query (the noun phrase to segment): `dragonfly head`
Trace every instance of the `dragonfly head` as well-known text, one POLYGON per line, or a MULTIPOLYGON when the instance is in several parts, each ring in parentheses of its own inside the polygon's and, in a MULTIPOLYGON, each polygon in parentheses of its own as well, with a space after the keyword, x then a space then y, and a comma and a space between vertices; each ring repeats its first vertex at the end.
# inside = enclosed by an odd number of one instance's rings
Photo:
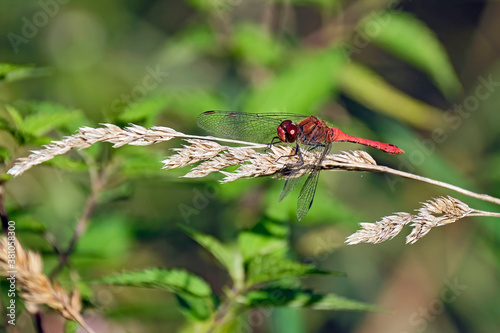
POLYGON ((289 120, 285 120, 287 121, 284 121, 279 125, 277 129, 278 137, 282 142, 292 142, 296 141, 298 130, 297 126, 291 121, 289 120))

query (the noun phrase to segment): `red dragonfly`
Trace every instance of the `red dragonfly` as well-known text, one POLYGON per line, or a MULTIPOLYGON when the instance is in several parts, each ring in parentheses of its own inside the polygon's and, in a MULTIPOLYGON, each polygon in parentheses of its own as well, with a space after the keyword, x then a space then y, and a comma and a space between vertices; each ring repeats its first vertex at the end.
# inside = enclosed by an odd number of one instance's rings
MULTIPOLYGON (((309 174, 299 195, 297 205, 297 216, 300 221, 308 212, 312 204, 319 177, 320 165, 330 149, 332 142, 348 142, 357 143, 379 149, 390 154, 401 154, 405 152, 394 145, 351 136, 336 128, 331 127, 325 122, 314 116, 308 116, 286 113, 268 113, 264 114, 221 111, 206 111, 197 118, 197 123, 199 127, 220 137, 262 143, 272 144, 277 141, 296 144, 296 153, 301 158, 299 146, 306 151, 314 151, 319 153, 314 167, 307 170, 309 174)), ((287 174, 286 182, 282 190, 279 200, 283 199, 299 184, 302 177, 293 176, 293 172, 297 172, 299 168, 291 168, 291 172, 287 174)))

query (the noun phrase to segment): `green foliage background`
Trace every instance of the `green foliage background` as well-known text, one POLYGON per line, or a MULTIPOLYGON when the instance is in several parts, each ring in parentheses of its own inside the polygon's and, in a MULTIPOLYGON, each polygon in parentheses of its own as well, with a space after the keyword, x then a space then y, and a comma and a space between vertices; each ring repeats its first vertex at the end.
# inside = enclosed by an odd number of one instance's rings
MULTIPOLYGON (((218 174, 201 179, 179 179, 188 169, 162 171, 160 161, 183 143, 178 140, 146 147, 123 147, 115 150, 107 143, 58 157, 13 180, 5 174, 16 158, 28 155, 30 150, 75 132, 81 126, 97 127, 101 123, 169 126, 184 133, 203 134, 194 122, 200 112, 219 109, 252 112, 289 112, 319 116, 350 134, 391 143, 403 148, 407 154, 395 157, 366 148, 380 163, 500 197, 499 66, 499 23, 494 16, 500 7, 495 1, 368 1, 288 0, 90 1, 61 3, 54 1, 5 1, 0 12, 0 144, 0 158, 6 210, 24 247, 42 252, 47 275, 58 265, 55 250, 46 239, 49 234, 60 248, 66 249, 92 190, 89 174, 106 170, 106 180, 87 228, 65 268, 56 277, 66 287, 78 286, 85 300, 85 318, 97 332, 190 332, 206 330, 217 319, 214 313, 230 303, 225 323, 216 327, 222 331, 277 332, 491 332, 498 324, 500 293, 498 289, 500 229, 494 219, 474 218, 434 230, 415 245, 405 246, 403 235, 381 245, 344 246, 345 237, 357 230, 357 222, 373 222, 394 212, 411 211, 432 197, 451 193, 417 182, 367 173, 323 172, 311 212, 298 224, 295 217, 296 193, 278 203, 282 181, 269 179, 241 180, 220 186, 218 174), (336 309, 368 310, 353 313, 336 309), (488 96, 479 98, 478 89, 488 96), (280 290, 279 300, 272 292, 280 290)), ((46 308, 43 317, 44 326, 62 330, 63 320, 46 308)), ((498 211, 497 207, 456 195, 474 208, 498 211)), ((35 332, 30 318, 20 317, 23 332, 35 332)), ((361 148, 350 144, 335 144, 334 151, 361 148)))

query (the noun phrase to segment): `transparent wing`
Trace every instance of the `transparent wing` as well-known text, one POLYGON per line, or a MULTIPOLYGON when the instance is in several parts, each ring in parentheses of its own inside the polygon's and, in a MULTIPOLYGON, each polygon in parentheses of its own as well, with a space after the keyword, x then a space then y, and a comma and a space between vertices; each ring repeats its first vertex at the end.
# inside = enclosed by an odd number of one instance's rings
POLYGON ((294 178, 287 178, 284 186, 281 192, 279 199, 279 201, 281 201, 291 192, 299 185, 304 178, 304 177, 306 175, 294 178))
MULTIPOLYGON (((304 145, 302 149, 307 151, 316 153, 318 157, 317 158, 312 169, 310 165, 304 165, 303 168, 299 165, 288 175, 287 174, 287 179, 279 198, 280 201, 284 199, 287 195, 297 187, 304 178, 303 176, 295 177, 294 173, 300 172, 304 172, 309 175, 303 187, 299 196, 298 208, 297 209, 297 213, 299 215, 300 197, 305 190, 306 186, 312 186, 309 185, 311 177, 315 174, 319 174, 319 166, 329 150, 330 145, 316 145, 310 144, 308 145, 304 145), (304 170, 304 168, 308 168, 308 170, 304 170)), ((312 200, 314 196, 314 193, 313 191, 311 200, 307 209, 299 219, 300 220, 307 212, 312 204, 312 200)), ((313 190, 315 190, 316 186, 315 184, 313 190)), ((317 175, 316 177, 316 183, 317 181, 317 175)))
POLYGON ((311 144, 306 146, 306 150, 310 152, 316 151, 318 157, 314 164, 314 168, 310 169, 310 173, 303 186, 299 195, 297 203, 297 217, 299 221, 304 218, 307 213, 310 209, 312 205, 319 177, 320 171, 320 166, 323 160, 328 153, 330 146, 329 144, 325 145, 317 145, 311 144))
POLYGON ((306 215, 312 205, 320 173, 317 168, 313 173, 310 174, 305 183, 299 195, 297 205, 297 217, 299 221, 306 215))
POLYGON ((226 138, 248 141, 259 143, 270 143, 273 138, 277 136, 277 129, 281 122, 287 120, 298 121, 307 117, 306 116, 288 113, 268 113, 264 114, 222 111, 206 111, 197 117, 197 123, 199 127, 214 135, 226 138))

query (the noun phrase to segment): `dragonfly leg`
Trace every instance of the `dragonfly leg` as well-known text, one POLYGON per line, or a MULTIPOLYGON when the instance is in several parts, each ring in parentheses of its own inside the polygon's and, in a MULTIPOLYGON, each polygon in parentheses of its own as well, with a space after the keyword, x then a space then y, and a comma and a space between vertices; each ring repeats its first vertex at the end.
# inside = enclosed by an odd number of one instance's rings
POLYGON ((315 149, 319 147, 326 148, 326 145, 324 144, 316 144, 308 151, 313 151, 315 149))
POLYGON ((295 164, 289 164, 284 167, 287 168, 293 168, 304 165, 304 160, 298 144, 297 144, 295 148, 295 150, 294 154, 290 155, 281 156, 275 161, 277 162, 282 158, 288 158, 298 156, 299 158, 299 162, 295 164))
MULTIPOLYGON (((286 165, 289 167, 296 167, 304 165, 304 160, 298 144, 296 146, 295 153, 291 155, 282 156, 277 159, 276 161, 279 161, 279 159, 293 157, 298 155, 299 157, 299 162, 295 164, 291 165, 286 165)), ((313 147, 306 150, 311 151, 319 147, 324 148, 328 147, 327 146, 323 144, 317 144, 313 145, 309 145, 313 147)), ((322 154, 325 155, 326 155, 326 153, 322 154)))
POLYGON ((282 141, 278 138, 280 137, 275 136, 277 137, 273 137, 272 141, 270 142, 268 146, 265 150, 265 152, 269 151, 275 143, 276 141, 280 141, 278 143, 282 141))

